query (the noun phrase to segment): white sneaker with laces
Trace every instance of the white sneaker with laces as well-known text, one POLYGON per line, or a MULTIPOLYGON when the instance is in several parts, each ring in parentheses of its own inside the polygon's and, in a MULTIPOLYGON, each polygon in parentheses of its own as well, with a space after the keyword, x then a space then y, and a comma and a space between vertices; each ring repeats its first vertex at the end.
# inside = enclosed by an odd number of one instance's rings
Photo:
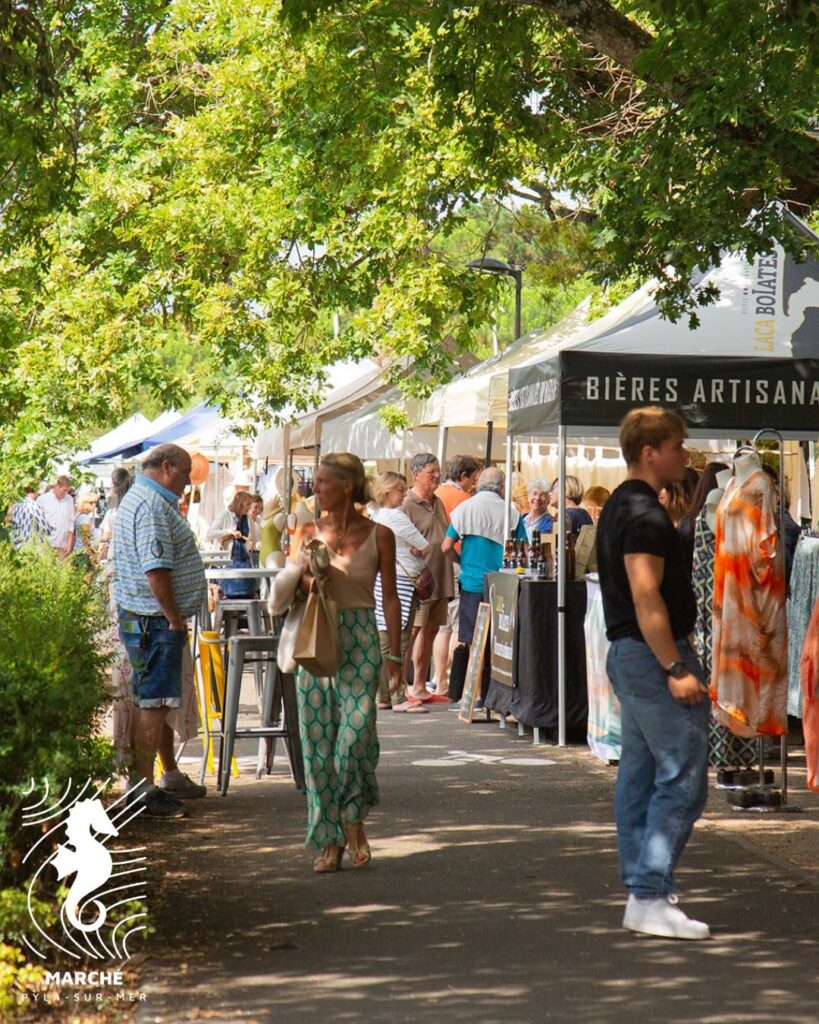
POLYGON ((623 927, 636 932, 661 937, 691 940, 702 940, 710 937, 710 930, 707 924, 688 918, 677 905, 677 897, 673 894, 651 899, 640 899, 632 893, 628 900, 623 920, 623 927))

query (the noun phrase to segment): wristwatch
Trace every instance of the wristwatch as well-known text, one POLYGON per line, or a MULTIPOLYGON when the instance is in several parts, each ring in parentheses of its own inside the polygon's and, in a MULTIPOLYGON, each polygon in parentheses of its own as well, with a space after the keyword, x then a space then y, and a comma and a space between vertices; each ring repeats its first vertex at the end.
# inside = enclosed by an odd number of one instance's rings
POLYGON ((687 669, 683 661, 675 661, 666 668, 666 674, 678 679, 687 673, 687 669))

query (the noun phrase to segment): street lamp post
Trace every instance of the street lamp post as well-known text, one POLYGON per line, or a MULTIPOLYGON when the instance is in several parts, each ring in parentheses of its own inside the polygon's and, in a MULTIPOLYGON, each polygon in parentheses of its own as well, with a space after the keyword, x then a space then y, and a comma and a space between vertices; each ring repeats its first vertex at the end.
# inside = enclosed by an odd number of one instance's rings
POLYGON ((467 267, 484 272, 507 275, 513 277, 515 282, 515 341, 521 336, 522 327, 521 322, 522 294, 522 270, 511 266, 503 261, 492 257, 483 257, 467 263, 467 267))
MULTIPOLYGON (((522 294, 522 269, 514 268, 505 262, 492 257, 483 257, 467 263, 467 267, 483 272, 507 275, 513 277, 515 284, 515 341, 521 336, 522 329, 521 320, 522 294)), ((493 421, 489 420, 487 426, 485 465, 490 465, 493 436, 493 421)), ((507 482, 507 487, 511 487, 511 482, 507 482)))

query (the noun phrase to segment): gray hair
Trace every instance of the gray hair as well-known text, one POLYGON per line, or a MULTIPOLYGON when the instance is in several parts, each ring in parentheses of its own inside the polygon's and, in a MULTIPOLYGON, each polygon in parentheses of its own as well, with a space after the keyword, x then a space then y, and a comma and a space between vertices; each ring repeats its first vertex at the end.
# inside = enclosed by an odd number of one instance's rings
POLYGON ((548 494, 550 489, 549 485, 542 479, 535 479, 528 482, 526 486, 526 491, 527 495, 536 489, 548 494))
POLYGON ((478 478, 477 491, 482 492, 487 491, 502 495, 504 494, 505 484, 505 476, 503 472, 495 467, 488 467, 481 472, 478 478))
POLYGON ((437 456, 428 452, 414 454, 411 463, 411 470, 413 474, 422 472, 428 465, 439 462, 437 456))

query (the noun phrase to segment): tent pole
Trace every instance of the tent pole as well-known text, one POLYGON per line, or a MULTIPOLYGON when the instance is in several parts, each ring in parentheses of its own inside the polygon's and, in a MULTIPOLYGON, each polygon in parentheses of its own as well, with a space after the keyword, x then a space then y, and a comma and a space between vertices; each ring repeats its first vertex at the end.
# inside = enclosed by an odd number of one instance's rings
POLYGON ((484 467, 489 467, 491 460, 492 445, 493 439, 493 420, 488 420, 487 424, 486 447, 484 463, 484 467))
POLYGON ((292 469, 293 461, 290 446, 290 427, 288 423, 284 432, 284 457, 283 461, 285 474, 285 493, 286 497, 285 508, 285 529, 284 538, 285 544, 283 549, 285 556, 289 556, 291 535, 291 530, 292 486, 292 469))
POLYGON ((438 444, 437 457, 442 473, 445 472, 445 462, 448 434, 448 429, 443 423, 439 424, 438 444))
POLYGON ((557 585, 557 628, 558 652, 558 746, 566 746, 566 633, 565 628, 566 606, 566 539, 565 535, 566 517, 565 513, 566 491, 566 432, 565 427, 562 423, 558 428, 559 455, 558 478, 558 509, 557 524, 558 530, 557 585))
POLYGON ((505 486, 504 532, 504 539, 509 538, 510 530, 512 494, 513 489, 512 485, 513 463, 513 443, 514 441, 512 433, 507 433, 506 444, 505 475, 506 475, 505 486))

